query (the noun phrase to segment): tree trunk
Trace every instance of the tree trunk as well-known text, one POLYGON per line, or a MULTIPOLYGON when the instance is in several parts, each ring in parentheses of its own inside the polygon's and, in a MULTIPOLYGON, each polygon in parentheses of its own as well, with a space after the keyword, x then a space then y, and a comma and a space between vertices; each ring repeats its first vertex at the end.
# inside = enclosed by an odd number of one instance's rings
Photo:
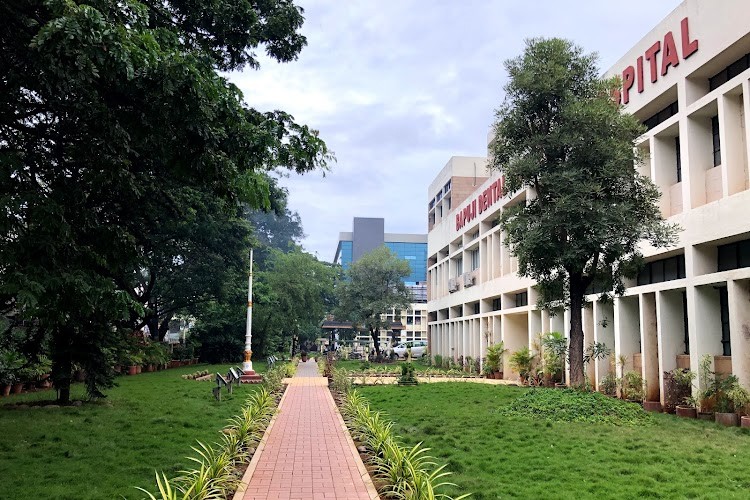
POLYGON ((151 338, 155 341, 161 340, 159 337, 159 326, 158 317, 155 312, 149 316, 146 320, 146 324, 148 327, 151 338))
POLYGON ((582 312, 584 288, 582 284, 581 277, 576 275, 571 275, 570 278, 570 334, 569 351, 570 373, 570 386, 582 388, 585 383, 584 373, 583 350, 584 336, 582 326, 582 312))
POLYGON ((72 346, 71 347, 73 332, 69 327, 62 327, 57 333, 53 341, 53 355, 52 378, 55 386, 58 391, 58 403, 67 405, 70 401, 70 391, 72 376, 72 366, 73 364, 71 352, 72 346))
MULTIPOLYGON (((158 328, 158 332, 157 337, 154 339, 162 342, 169 330, 169 324, 174 316, 173 313, 169 313, 162 321, 158 328)), ((157 325, 158 323, 158 317, 157 319, 157 325)))
POLYGON ((375 351, 376 351, 376 360, 380 360, 381 358, 379 340, 379 330, 370 328, 372 329, 370 329, 371 338, 373 339, 375 351))

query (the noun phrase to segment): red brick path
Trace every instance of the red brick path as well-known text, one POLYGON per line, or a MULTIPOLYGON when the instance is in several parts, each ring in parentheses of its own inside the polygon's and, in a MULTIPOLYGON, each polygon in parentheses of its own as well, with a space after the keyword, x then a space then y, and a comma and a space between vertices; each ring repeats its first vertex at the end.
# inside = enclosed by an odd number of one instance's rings
POLYGON ((327 387, 327 379, 319 376, 315 362, 311 360, 306 363, 301 363, 282 400, 278 415, 267 434, 267 441, 261 444, 243 480, 247 485, 243 493, 239 493, 234 499, 251 500, 274 499, 298 499, 311 500, 341 499, 350 500, 379 498, 349 435, 327 387))

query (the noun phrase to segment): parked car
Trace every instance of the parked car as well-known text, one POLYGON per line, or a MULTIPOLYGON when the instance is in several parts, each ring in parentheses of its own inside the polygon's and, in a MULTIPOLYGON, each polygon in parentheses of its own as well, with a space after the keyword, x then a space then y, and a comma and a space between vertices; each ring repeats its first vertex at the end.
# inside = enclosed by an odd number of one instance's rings
POLYGON ((427 341, 415 341, 411 342, 405 342, 400 344, 393 348, 393 352, 400 358, 405 358, 407 355, 407 348, 411 347, 411 356, 414 358, 420 358, 426 353, 427 349, 427 341))

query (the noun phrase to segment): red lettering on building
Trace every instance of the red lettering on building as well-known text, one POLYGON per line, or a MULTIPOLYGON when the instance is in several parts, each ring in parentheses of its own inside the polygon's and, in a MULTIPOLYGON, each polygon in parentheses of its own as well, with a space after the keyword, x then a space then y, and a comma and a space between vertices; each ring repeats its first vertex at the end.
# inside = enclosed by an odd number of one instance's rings
POLYGON ((657 55, 661 49, 661 42, 658 41, 645 51, 645 59, 650 62, 650 70, 651 82, 654 83, 658 80, 657 63, 657 55))
POLYGON ((668 32, 665 36, 664 41, 664 46, 662 59, 661 72, 662 77, 666 75, 670 66, 675 66, 679 65, 679 58, 677 50, 672 32, 668 32))
POLYGON ((698 39, 690 41, 689 30, 689 22, 687 17, 681 21, 682 52, 683 59, 687 59, 694 53, 698 50, 699 44, 698 39))
POLYGON ((644 65, 644 58, 649 64, 649 74, 651 83, 657 83, 659 75, 664 76, 668 75, 669 68, 679 66, 680 59, 685 60, 698 50, 699 44, 698 38, 691 41, 689 31, 689 21, 687 17, 682 20, 680 25, 681 33, 681 58, 672 31, 667 32, 662 41, 657 41, 645 51, 644 55, 637 58, 636 66, 627 66, 622 72, 622 91, 614 94, 618 101, 624 104, 629 104, 630 91, 637 81, 637 89, 640 94, 645 90, 644 65), (661 64, 659 64, 659 56, 661 52, 661 64))
POLYGON ((477 215, 487 210, 496 202, 503 197, 504 176, 494 182, 463 208, 456 213, 456 230, 460 230, 468 223, 475 219, 477 215))

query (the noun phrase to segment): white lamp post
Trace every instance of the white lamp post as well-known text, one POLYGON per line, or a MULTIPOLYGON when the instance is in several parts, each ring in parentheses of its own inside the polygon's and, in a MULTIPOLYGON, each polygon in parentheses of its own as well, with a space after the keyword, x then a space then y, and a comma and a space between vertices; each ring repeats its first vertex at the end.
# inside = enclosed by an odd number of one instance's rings
POLYGON ((248 295, 247 302, 246 329, 245 346, 243 367, 243 374, 240 381, 253 383, 261 381, 261 377, 254 372, 252 362, 252 296, 253 274, 252 270, 253 266, 253 251, 251 248, 250 253, 250 268, 248 280, 248 295))

